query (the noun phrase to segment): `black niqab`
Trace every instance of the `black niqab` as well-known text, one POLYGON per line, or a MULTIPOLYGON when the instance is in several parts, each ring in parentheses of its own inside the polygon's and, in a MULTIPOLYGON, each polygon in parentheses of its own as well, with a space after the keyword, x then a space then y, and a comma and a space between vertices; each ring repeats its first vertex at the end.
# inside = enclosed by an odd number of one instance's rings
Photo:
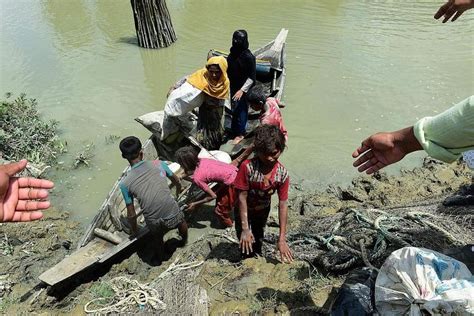
POLYGON ((227 59, 228 63, 228 68, 227 72, 230 82, 231 95, 234 95, 244 84, 249 77, 255 84, 256 77, 256 60, 254 55, 249 51, 248 33, 244 30, 238 30, 234 32, 232 40, 232 46, 230 49, 230 53, 227 59))

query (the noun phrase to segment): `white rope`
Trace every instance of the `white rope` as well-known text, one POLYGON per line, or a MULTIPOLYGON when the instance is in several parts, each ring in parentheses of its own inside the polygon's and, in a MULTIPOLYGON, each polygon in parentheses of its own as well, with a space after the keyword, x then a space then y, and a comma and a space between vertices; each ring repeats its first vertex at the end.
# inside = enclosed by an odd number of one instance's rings
POLYGON ((141 309, 148 306, 155 310, 166 310, 166 304, 160 300, 158 292, 154 289, 145 284, 140 284, 138 281, 129 279, 125 277, 116 277, 110 281, 110 285, 114 292, 114 297, 110 298, 97 298, 90 301, 84 306, 84 311, 87 313, 117 313, 124 312, 138 305, 141 309), (89 308, 89 306, 94 303, 105 307, 93 308, 89 308), (99 303, 99 301, 103 302, 109 300, 111 301, 107 303, 99 303))

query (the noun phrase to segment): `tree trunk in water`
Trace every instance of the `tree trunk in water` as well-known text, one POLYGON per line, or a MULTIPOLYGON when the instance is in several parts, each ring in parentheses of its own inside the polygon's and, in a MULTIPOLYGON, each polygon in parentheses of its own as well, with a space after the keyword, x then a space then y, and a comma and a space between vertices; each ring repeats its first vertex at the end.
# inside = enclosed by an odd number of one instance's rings
POLYGON ((177 40, 172 24, 165 0, 131 0, 131 4, 134 16, 135 25, 139 46, 146 48, 160 48, 169 46, 177 40))

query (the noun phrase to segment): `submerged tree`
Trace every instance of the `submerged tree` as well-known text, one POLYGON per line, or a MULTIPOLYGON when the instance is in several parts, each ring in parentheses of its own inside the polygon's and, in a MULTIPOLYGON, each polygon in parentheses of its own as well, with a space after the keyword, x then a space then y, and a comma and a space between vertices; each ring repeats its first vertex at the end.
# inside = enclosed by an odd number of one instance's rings
POLYGON ((139 45, 146 48, 160 48, 169 46, 177 39, 166 4, 165 0, 131 0, 132 9, 133 11, 136 31, 139 45))

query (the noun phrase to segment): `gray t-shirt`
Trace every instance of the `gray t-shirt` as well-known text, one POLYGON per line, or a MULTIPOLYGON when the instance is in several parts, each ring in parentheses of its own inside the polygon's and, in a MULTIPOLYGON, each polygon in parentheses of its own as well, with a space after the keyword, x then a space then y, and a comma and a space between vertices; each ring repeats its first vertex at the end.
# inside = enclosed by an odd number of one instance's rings
POLYGON ((126 205, 133 204, 133 198, 137 198, 147 224, 154 222, 160 218, 164 220, 175 217, 180 211, 177 203, 172 196, 166 180, 166 171, 163 169, 159 160, 153 161, 142 161, 134 165, 128 172, 125 178, 121 181, 120 186, 126 205))

